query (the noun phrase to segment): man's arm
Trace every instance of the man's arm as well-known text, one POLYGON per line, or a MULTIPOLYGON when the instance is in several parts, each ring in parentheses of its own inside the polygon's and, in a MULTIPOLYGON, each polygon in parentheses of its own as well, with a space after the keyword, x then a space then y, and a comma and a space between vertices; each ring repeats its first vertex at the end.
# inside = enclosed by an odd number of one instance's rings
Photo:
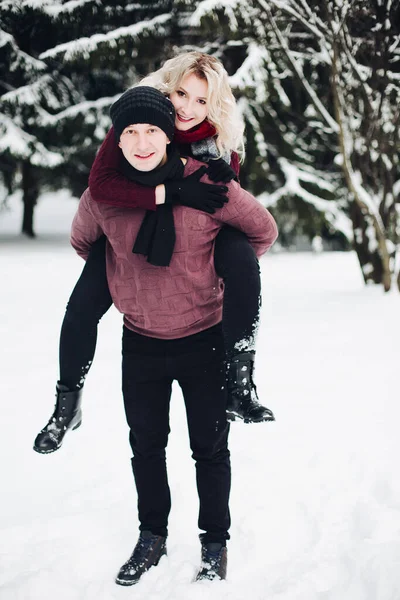
POLYGON ((90 204, 91 198, 89 189, 86 189, 80 200, 78 208, 72 223, 70 240, 71 244, 78 254, 80 256, 85 260, 87 259, 91 246, 103 233, 103 231, 95 219, 90 204))
POLYGON ((221 209, 216 212, 215 216, 218 220, 242 231, 246 234, 258 257, 265 253, 273 244, 277 238, 278 232, 276 222, 269 211, 249 193, 242 188, 237 182, 233 181, 228 184, 229 189, 228 194, 229 202, 221 209))

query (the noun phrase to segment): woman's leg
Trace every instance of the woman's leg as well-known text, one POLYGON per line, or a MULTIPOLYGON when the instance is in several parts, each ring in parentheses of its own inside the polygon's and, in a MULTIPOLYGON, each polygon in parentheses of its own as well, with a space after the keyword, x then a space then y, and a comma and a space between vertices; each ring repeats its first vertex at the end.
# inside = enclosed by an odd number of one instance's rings
POLYGON ((234 420, 236 416, 247 422, 260 422, 274 419, 273 413, 259 403, 253 376, 256 338, 259 324, 259 316, 261 304, 261 286, 259 265, 256 255, 245 234, 229 226, 224 226, 216 238, 214 257, 216 272, 224 280, 223 328, 227 366, 228 392, 228 415, 230 419, 234 420))
POLYGON ((84 381, 93 361, 97 339, 97 327, 100 320, 112 305, 112 301, 108 286, 106 271, 106 257, 105 253, 106 237, 102 236, 93 245, 80 277, 72 293, 68 303, 61 330, 59 351, 60 367, 60 376, 59 383, 72 391, 83 387, 84 381))
POLYGON ((222 322, 226 355, 228 360, 239 352, 254 352, 261 304, 261 290, 260 271, 258 261, 254 251, 247 237, 243 232, 225 225, 218 234, 215 244, 214 261, 216 272, 224 281, 223 321, 222 322))
POLYGON ((61 445, 68 430, 78 428, 81 422, 81 395, 85 377, 92 363, 95 351, 97 336, 97 326, 100 319, 107 311, 112 303, 107 281, 105 251, 106 237, 102 236, 93 245, 81 275, 70 297, 61 330, 60 341, 60 379, 57 384, 56 391, 56 403, 54 411, 48 423, 41 431, 35 439, 34 450, 40 453, 48 453, 56 451, 61 445))

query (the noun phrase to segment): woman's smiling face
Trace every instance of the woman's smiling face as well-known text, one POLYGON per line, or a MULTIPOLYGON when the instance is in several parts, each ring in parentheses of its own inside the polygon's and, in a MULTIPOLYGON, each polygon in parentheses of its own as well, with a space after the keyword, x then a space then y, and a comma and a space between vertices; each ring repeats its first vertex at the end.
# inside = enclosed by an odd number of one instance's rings
POLYGON ((176 112, 175 126, 178 131, 185 131, 191 129, 205 120, 208 114, 208 103, 207 99, 208 91, 208 84, 206 80, 198 77, 193 73, 183 77, 178 88, 170 94, 170 99, 175 108, 176 112))

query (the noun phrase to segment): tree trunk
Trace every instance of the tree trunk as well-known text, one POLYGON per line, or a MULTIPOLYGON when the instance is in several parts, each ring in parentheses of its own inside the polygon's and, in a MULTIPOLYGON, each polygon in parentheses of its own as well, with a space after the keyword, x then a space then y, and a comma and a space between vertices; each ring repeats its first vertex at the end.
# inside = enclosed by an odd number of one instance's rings
POLYGON ((22 181, 23 199, 22 197, 24 208, 22 226, 22 233, 31 238, 36 237, 33 227, 34 208, 35 208, 39 194, 39 187, 35 169, 29 162, 22 162, 22 181))
POLYGON ((378 210, 376 215, 371 208, 362 198, 360 187, 355 180, 351 157, 351 153, 354 143, 349 150, 346 140, 351 136, 348 130, 345 134, 344 112, 343 108, 345 101, 341 93, 338 68, 339 56, 336 40, 333 39, 332 46, 333 52, 332 63, 331 86, 336 120, 339 126, 338 141, 342 156, 342 168, 348 187, 354 198, 352 205, 352 216, 355 241, 355 248, 359 259, 365 283, 370 282, 383 285, 385 292, 389 291, 391 287, 391 275, 390 258, 387 246, 384 228, 378 210))
POLYGON ((377 244, 375 249, 371 251, 371 240, 368 234, 368 229, 373 227, 373 223, 369 215, 364 213, 356 201, 354 200, 351 205, 350 214, 353 226, 354 240, 353 244, 358 258, 365 284, 371 283, 382 284, 384 277, 384 268, 382 259, 379 252, 379 247, 377 244))

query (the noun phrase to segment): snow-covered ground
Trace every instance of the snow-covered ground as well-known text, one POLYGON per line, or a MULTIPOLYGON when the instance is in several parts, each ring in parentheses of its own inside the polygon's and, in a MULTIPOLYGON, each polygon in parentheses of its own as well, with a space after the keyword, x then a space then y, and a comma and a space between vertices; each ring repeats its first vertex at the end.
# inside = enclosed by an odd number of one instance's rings
POLYGON ((176 387, 173 394, 168 462, 173 503, 168 544, 169 554, 132 589, 115 586, 114 575, 130 554, 137 539, 136 500, 130 465, 130 452, 120 390, 120 356, 121 316, 112 309, 101 324, 96 359, 85 386, 83 426, 68 435, 61 450, 45 457, 32 451, 33 439, 52 411, 57 370, 58 335, 66 301, 83 263, 69 247, 67 232, 76 204, 61 195, 46 195, 37 209, 37 241, 18 238, 19 210, 0 215, 0 276, 2 284, 0 312, 1 422, 0 600, 118 600, 131 597, 143 600, 389 600, 399 599, 400 535, 400 478, 398 474, 400 406, 398 386, 400 324, 399 295, 363 286, 355 257, 352 253, 274 254, 262 259, 264 297, 256 376, 261 399, 276 412, 276 423, 256 425, 232 424, 230 441, 233 471, 231 503, 232 523, 227 582, 191 583, 199 562, 195 476, 189 448, 182 398, 176 387))

